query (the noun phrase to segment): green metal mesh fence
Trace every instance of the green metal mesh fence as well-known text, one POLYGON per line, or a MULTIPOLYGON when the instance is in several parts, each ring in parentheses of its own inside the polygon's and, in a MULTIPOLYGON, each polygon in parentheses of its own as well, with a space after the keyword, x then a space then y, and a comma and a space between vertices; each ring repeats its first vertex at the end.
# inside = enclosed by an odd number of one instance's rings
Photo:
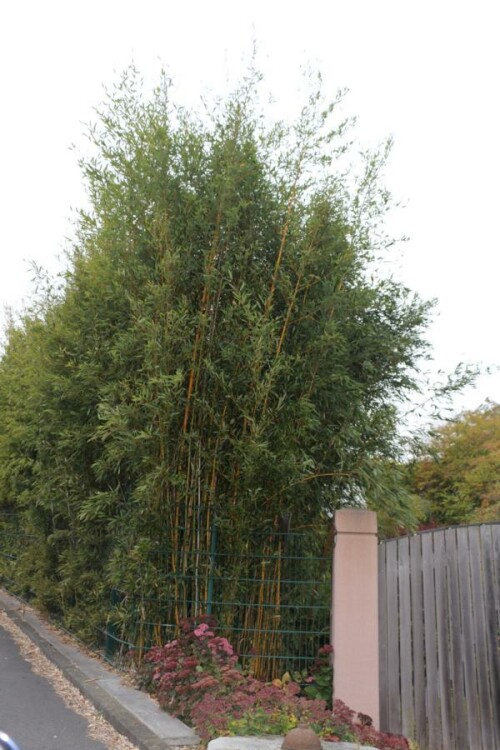
MULTIPOLYGON (((97 642, 110 660, 131 651, 140 656, 152 646, 162 644, 176 636, 180 622, 185 618, 213 614, 218 624, 218 632, 230 640, 242 663, 259 677, 271 679, 286 672, 305 669, 314 660, 320 647, 330 640, 331 563, 332 541, 328 524, 306 530, 279 532, 270 531, 254 535, 245 542, 228 540, 228 533, 214 528, 208 552, 196 549, 160 549, 143 554, 135 561, 133 550, 113 550, 122 556, 123 578, 104 594, 102 623, 97 626, 97 642)), ((30 542, 30 538, 18 529, 15 518, 5 518, 0 524, 0 568, 5 586, 20 589, 20 582, 16 578, 16 558, 30 542)))
POLYGON ((260 676, 274 677, 287 671, 305 668, 315 657, 319 648, 330 640, 331 556, 330 543, 324 532, 316 533, 297 533, 277 534, 252 540, 248 551, 235 555, 214 550, 208 554, 197 552, 185 553, 177 571, 163 572, 159 569, 154 591, 113 589, 109 624, 106 631, 108 647, 147 649, 152 645, 162 643, 175 635, 179 623, 183 618, 211 614, 216 618, 220 632, 231 641, 242 662, 260 676))

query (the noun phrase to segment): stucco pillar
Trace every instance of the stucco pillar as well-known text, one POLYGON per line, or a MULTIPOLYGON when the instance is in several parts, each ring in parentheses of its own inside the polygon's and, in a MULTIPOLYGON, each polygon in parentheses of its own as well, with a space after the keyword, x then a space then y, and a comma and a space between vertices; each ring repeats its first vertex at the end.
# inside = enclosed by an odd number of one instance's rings
POLYGON ((336 533, 333 560, 332 634, 334 676, 334 697, 343 701, 353 710, 369 715, 372 719, 375 727, 379 726, 378 586, 377 563, 377 521, 375 512, 360 510, 341 510, 336 512, 334 520, 336 533))

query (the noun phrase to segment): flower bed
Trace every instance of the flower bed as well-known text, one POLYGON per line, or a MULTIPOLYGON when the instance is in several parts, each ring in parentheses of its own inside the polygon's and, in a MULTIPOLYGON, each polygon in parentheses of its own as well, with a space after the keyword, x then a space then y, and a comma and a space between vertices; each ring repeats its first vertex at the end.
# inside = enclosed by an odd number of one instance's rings
POLYGON ((154 694, 163 709, 194 727, 202 739, 207 740, 224 735, 247 735, 284 734, 301 723, 307 723, 324 739, 335 741, 351 741, 373 746, 382 750, 408 750, 409 745, 405 738, 380 732, 372 726, 370 717, 356 713, 337 699, 331 706, 331 692, 332 678, 330 660, 331 646, 323 647, 309 672, 296 675, 285 674, 281 680, 265 683, 243 672, 238 664, 238 659, 228 639, 216 635, 216 622, 209 616, 196 619, 190 618, 181 622, 181 636, 162 647, 153 648, 146 657, 138 675, 139 685, 154 694))

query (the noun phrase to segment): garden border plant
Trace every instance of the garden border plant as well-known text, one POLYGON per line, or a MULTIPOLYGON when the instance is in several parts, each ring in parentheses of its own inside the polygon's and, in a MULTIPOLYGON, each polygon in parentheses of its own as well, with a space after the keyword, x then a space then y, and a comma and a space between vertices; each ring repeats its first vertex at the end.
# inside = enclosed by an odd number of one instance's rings
POLYGON ((321 738, 333 741, 351 741, 385 750, 408 750, 409 744, 405 738, 380 732, 373 727, 370 717, 356 713, 339 700, 331 701, 332 676, 330 662, 331 646, 324 647, 309 672, 296 675, 302 684, 287 673, 280 679, 267 683, 242 670, 232 646, 226 638, 217 635, 215 618, 210 615, 182 620, 179 636, 165 645, 151 649, 137 672, 137 683, 154 695, 163 709, 193 726, 204 741, 223 735, 255 735, 284 734, 301 723, 309 724, 321 738), (331 689, 326 688, 329 673, 331 689))

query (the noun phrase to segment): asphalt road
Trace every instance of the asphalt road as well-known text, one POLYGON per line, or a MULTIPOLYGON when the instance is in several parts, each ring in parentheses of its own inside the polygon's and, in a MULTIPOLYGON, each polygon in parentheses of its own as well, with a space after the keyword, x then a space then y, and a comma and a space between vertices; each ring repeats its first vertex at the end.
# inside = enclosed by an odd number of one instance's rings
POLYGON ((20 750, 105 750, 105 745, 87 738, 87 724, 84 718, 67 708, 62 700, 55 692, 48 680, 33 673, 29 665, 20 655, 16 644, 10 635, 0 625, 0 730, 5 732, 17 742, 20 750))

